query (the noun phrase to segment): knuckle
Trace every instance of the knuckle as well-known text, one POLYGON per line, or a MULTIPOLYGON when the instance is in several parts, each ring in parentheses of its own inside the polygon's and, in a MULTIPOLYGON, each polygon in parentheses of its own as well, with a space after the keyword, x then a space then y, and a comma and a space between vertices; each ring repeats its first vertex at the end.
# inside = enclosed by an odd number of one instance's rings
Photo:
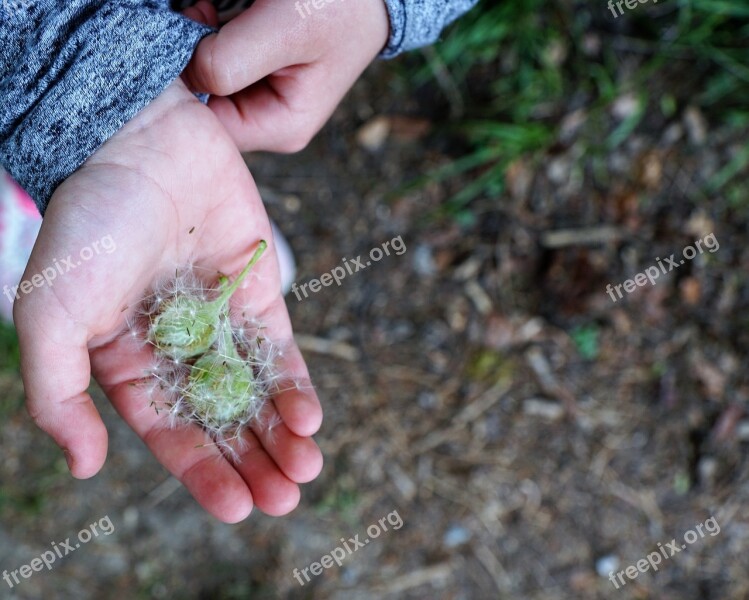
POLYGON ((230 71, 221 65, 227 64, 222 57, 222 46, 216 37, 205 39, 200 45, 196 58, 194 74, 197 87, 202 91, 217 95, 228 95, 234 92, 232 88, 232 80, 230 71))
POLYGON ((291 154, 299 152, 305 149, 316 135, 317 129, 308 125, 301 125, 294 127, 293 132, 289 135, 287 139, 282 142, 280 150, 282 152, 291 154))
POLYGON ((28 399, 26 403, 26 408, 27 412, 32 420, 38 428, 46 432, 46 426, 45 413, 43 409, 38 404, 30 399, 28 399))
POLYGON ((311 136, 301 135, 298 134, 281 143, 281 151, 285 153, 292 154, 303 151, 308 146, 311 140, 311 136))

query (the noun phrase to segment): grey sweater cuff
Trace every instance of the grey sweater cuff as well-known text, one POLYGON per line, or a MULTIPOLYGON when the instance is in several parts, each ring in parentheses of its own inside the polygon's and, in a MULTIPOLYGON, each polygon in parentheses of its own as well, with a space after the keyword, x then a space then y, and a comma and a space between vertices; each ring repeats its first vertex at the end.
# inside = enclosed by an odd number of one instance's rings
POLYGON ((42 215, 54 190, 109 138, 176 79, 189 61, 197 44, 211 29, 187 19, 168 9, 166 0, 16 0, 14 9, 0 14, 0 162, 33 198, 42 215))
POLYGON ((383 58, 391 58, 403 52, 432 44, 438 40, 441 32, 444 28, 478 3, 478 0, 384 0, 390 16, 391 32, 387 46, 380 55, 383 58))

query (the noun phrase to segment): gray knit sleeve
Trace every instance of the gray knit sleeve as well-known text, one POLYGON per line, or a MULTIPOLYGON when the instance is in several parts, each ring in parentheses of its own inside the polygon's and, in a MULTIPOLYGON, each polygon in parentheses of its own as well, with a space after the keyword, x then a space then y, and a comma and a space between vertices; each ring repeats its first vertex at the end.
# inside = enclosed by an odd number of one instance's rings
POLYGON ((448 25, 477 4, 478 0, 384 0, 390 16, 391 32, 387 46, 380 56, 384 58, 391 58, 405 51, 428 45, 437 41, 442 30, 448 25))
POLYGON ((55 188, 128 121, 160 94, 181 72, 191 57, 197 42, 212 29, 189 20, 170 10, 166 0, 0 0, 0 158, 0 163, 32 195, 42 215, 55 188))

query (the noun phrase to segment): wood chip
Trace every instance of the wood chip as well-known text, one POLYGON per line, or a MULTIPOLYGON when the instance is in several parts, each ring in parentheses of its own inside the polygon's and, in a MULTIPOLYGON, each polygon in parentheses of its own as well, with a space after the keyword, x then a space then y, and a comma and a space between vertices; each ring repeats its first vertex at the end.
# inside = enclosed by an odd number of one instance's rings
POLYGON ((295 334, 294 339, 301 350, 335 357, 354 362, 360 358, 360 353, 358 349, 351 345, 346 343, 303 334, 295 334))
POLYGON ((530 416, 535 416, 544 418, 550 420, 556 420, 560 418, 564 415, 564 409, 559 403, 535 398, 531 398, 523 401, 523 407, 524 413, 530 416))
POLYGON ((707 122, 700 109, 695 106, 688 106, 684 112, 683 119, 691 143, 698 145, 703 145, 707 138, 707 122))
POLYGON ((489 315, 492 311, 493 305, 489 296, 476 280, 471 280, 466 283, 464 288, 467 295, 473 303, 481 315, 489 315))
POLYGON ((699 280, 695 277, 688 277, 680 282, 680 294, 683 301, 690 306, 694 306, 698 304, 701 298, 701 285, 699 280))
POLYGON ((379 115, 370 120, 358 130, 356 137, 357 143, 365 149, 371 152, 379 151, 384 145, 389 135, 391 127, 390 121, 387 117, 379 115))
POLYGON ((436 583, 441 586, 452 577, 453 569, 453 565, 449 562, 445 562, 437 565, 413 571, 405 575, 391 579, 388 583, 375 587, 370 591, 378 593, 378 598, 385 594, 401 594, 407 590, 429 584, 436 583))
POLYGON ((580 245, 594 245, 618 241, 622 237, 622 233, 618 228, 610 226, 600 226, 591 228, 567 229, 544 232, 541 237, 541 243, 544 247, 552 249, 580 245))
POLYGON ((577 414, 577 404, 574 395, 568 390, 556 379, 546 358, 539 348, 530 348, 526 353, 526 360, 536 376, 543 391, 549 395, 555 397, 561 401, 567 413, 573 416, 577 414))

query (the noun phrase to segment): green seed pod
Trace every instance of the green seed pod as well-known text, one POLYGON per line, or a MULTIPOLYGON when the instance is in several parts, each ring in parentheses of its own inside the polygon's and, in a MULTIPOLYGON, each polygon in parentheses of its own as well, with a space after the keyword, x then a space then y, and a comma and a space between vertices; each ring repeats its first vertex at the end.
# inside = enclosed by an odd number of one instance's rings
POLYGON ((167 302, 162 310, 156 317, 149 332, 150 341, 163 353, 175 359, 182 360, 201 354, 208 350, 215 340, 221 314, 221 307, 217 307, 212 303, 207 303, 199 299, 185 295, 180 295, 167 302))
POLYGON ((224 324, 222 338, 219 342, 219 349, 208 351, 192 365, 184 396, 192 408, 194 417, 206 427, 210 429, 218 429, 231 424, 246 420, 260 412, 265 399, 257 388, 251 364, 240 357, 233 343, 230 326, 224 324))
POLYGON ((266 249, 267 244, 263 239, 247 265, 233 283, 229 285, 225 279, 217 291, 221 293, 215 300, 206 301, 191 292, 179 292, 162 303, 148 330, 148 340, 164 355, 180 361, 198 356, 207 352, 216 341, 219 334, 220 320, 224 317, 229 299, 236 290, 266 249))

